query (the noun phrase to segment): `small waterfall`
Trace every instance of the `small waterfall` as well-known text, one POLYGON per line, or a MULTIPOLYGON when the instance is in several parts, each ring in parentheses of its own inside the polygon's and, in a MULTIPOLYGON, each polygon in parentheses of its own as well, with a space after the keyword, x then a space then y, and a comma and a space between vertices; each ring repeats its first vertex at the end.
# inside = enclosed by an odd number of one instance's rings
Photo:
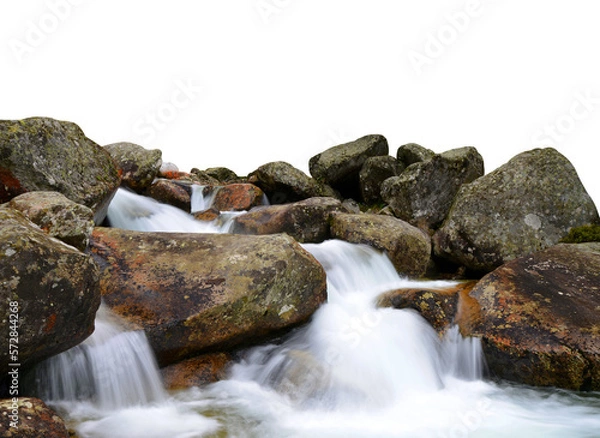
POLYGON ((41 398, 49 402, 76 401, 91 401, 97 408, 105 410, 138 406, 165 401, 166 395, 154 356, 143 331, 125 331, 117 319, 103 304, 96 316, 94 333, 82 343, 57 356, 52 357, 37 367, 35 377, 37 390, 41 398))
POLYGON ((193 213, 206 210, 212 207, 212 205, 217 194, 221 187, 219 186, 213 186, 211 187, 202 185, 194 184, 192 185, 191 204, 191 212, 193 213))
MULTIPOLYGON (((112 227, 137 231, 154 232, 210 233, 224 233, 230 230, 234 218, 244 212, 224 212, 215 220, 208 222, 196 220, 191 215, 176 207, 161 203, 151 198, 133 193, 125 189, 119 188, 109 206, 107 217, 109 222, 112 227)), ((196 199, 200 195, 192 196, 192 202, 199 203, 196 199)), ((194 193, 201 193, 200 189, 194 188, 194 193)))
POLYGON ((440 340, 436 332, 422 317, 412 310, 378 309, 374 303, 381 292, 417 283, 399 277, 389 259, 370 247, 338 241, 329 241, 322 244, 308 244, 304 245, 327 270, 329 300, 314 316, 311 324, 279 346, 261 347, 252 352, 245 362, 233 368, 233 378, 255 381, 273 388, 305 406, 336 409, 350 406, 376 408, 389 407, 413 394, 437 391, 444 388, 447 378, 467 377, 471 380, 481 378, 482 356, 478 339, 464 339, 455 331, 444 340, 440 340))

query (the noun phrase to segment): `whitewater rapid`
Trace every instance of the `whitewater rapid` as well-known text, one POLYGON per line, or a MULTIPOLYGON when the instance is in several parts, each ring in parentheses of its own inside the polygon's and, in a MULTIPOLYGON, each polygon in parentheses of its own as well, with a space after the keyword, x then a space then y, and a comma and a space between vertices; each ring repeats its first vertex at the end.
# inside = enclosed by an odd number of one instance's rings
MULTIPOLYGON (((159 372, 143 332, 126 331, 106 308, 99 312, 96 331, 86 342, 50 360, 36 375, 43 398, 59 411, 82 438, 93 437, 129 438, 254 437, 266 438, 393 437, 600 437, 600 395, 494 383, 484 377, 484 365, 479 339, 463 339, 456 328, 449 328, 442 339, 416 311, 377 308, 375 304, 378 294, 400 287, 445 287, 455 283, 414 281, 399 277, 388 258, 370 247, 335 240, 303 245, 323 266, 327 272, 328 300, 304 327, 295 330, 279 343, 263 345, 247 350, 241 360, 231 366, 227 379, 204 387, 169 393, 162 389, 159 372)), ((120 189, 108 212, 112 226, 149 231, 223 232, 227 227, 199 223, 186 213, 120 189)))

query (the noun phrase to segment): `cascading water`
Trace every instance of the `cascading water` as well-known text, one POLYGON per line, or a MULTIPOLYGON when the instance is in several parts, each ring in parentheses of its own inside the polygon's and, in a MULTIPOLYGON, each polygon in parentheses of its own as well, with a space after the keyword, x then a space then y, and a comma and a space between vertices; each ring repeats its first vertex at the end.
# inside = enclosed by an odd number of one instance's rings
MULTIPOLYGON (((249 350, 243 360, 233 366, 228 379, 208 386, 166 395, 155 388, 149 396, 134 396, 141 402, 132 406, 130 396, 116 396, 117 390, 106 389, 116 400, 99 396, 103 385, 119 389, 120 383, 99 379, 86 391, 76 378, 47 377, 58 385, 47 398, 68 417, 81 437, 299 437, 435 437, 600 437, 600 396, 563 391, 532 389, 517 385, 495 384, 481 379, 483 365, 479 340, 463 339, 456 328, 449 328, 442 340, 415 311, 376 308, 375 299, 381 292, 400 287, 423 286, 423 282, 410 281, 399 277, 386 257, 368 247, 336 241, 304 245, 326 269, 329 300, 315 314, 310 323, 292 333, 281 344, 260 346, 249 350)), ((123 228, 196 232, 216 232, 220 230, 198 227, 190 216, 131 193, 119 191, 109 210, 110 222, 123 228)), ((139 348, 130 346, 124 348, 105 342, 104 355, 111 355, 113 349, 124 350, 137 357, 139 348)), ((94 339, 81 346, 89 357, 94 339)), ((88 359, 70 357, 68 367, 88 359)), ((445 286, 449 282, 427 282, 426 287, 445 286)), ((128 367, 140 360, 129 358, 124 366, 128 367)), ((117 371, 103 371, 115 378, 120 377, 117 371)), ((127 395, 134 391, 123 384, 122 388, 127 395)))

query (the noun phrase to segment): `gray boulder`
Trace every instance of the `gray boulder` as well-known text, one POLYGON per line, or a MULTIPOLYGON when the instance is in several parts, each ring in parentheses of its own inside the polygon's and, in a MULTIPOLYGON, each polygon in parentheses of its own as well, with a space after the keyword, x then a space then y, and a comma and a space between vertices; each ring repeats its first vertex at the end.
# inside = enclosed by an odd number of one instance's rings
POLYGON ((368 135, 351 142, 332 147, 319 154, 312 157, 309 161, 309 170, 312 176, 318 181, 329 185, 340 192, 346 198, 360 199, 359 173, 368 157, 388 155, 389 151, 387 140, 382 135, 368 135))
POLYGON ((366 244, 382 251, 386 252, 399 274, 414 277, 421 277, 426 271, 431 255, 431 247, 430 238, 427 234, 415 227, 399 219, 389 216, 370 214, 349 214, 337 213, 332 215, 331 226, 331 233, 332 237, 353 243, 366 244))
POLYGON ((389 178, 398 175, 400 169, 397 160, 393 157, 387 156, 368 157, 359 173, 359 180, 362 199, 366 204, 374 204, 382 201, 380 193, 382 183, 389 178))
POLYGON ((94 226, 93 213, 89 208, 70 200, 60 193, 56 192, 30 192, 18 196, 12 199, 8 204, 10 208, 21 211, 30 220, 51 236, 56 238, 82 251, 86 249, 94 226))
POLYGON ((428 230, 436 229, 445 218, 461 185, 470 182, 483 175, 484 171, 483 159, 474 147, 465 147, 448 151, 441 154, 435 155, 429 160, 417 162, 409 166, 398 176, 387 179, 381 186, 381 195, 385 202, 389 204, 395 216, 423 229, 428 230))
POLYGON ((108 205, 120 183, 119 171, 108 152, 85 136, 77 125, 48 118, 30 118, 22 120, 0 120, 0 203, 5 202, 20 194, 33 191, 57 191, 78 204, 82 204, 92 209, 96 223, 100 223, 105 218, 108 205))
POLYGON ((598 221, 598 213, 593 202, 583 186, 572 164, 554 148, 532 150, 519 154, 503 166, 471 183, 462 186, 443 225, 433 236, 434 249, 437 255, 477 271, 488 272, 510 260, 554 245, 574 227, 598 221))
POLYGON ((93 332, 96 311, 100 304, 100 290, 98 280, 98 268, 90 256, 47 235, 18 211, 5 207, 0 209, 0 301, 4 304, 0 310, 0 320, 7 322, 3 325, 6 329, 18 313, 18 359, 10 357, 8 331, 0 339, 0 374, 7 377, 8 364, 18 361, 25 369, 42 360, 71 348, 84 340, 93 332), (8 306, 12 301, 16 306, 8 306))
POLYGON ((423 147, 415 143, 409 143, 399 147, 397 151, 397 159, 400 164, 406 167, 418 162, 428 161, 435 156, 435 152, 429 149, 423 147))
POLYGON ((267 196, 271 204, 284 204, 320 196, 331 196, 335 197, 335 193, 330 189, 320 184, 300 170, 285 162, 280 161, 278 162, 271 162, 261 166, 253 172, 249 174, 248 181, 261 188, 267 196))
POLYGON ((143 193, 152 183, 158 174, 162 164, 162 153, 159 149, 148 150, 136 144, 125 142, 121 142, 103 146, 115 161, 122 172, 122 184, 127 187, 138 193, 143 193))

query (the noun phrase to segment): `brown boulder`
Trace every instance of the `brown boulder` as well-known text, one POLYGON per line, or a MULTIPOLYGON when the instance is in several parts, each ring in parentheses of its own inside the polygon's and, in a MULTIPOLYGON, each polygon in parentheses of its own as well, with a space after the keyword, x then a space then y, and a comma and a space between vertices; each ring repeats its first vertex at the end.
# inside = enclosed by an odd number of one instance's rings
POLYGON ((162 164, 162 153, 159 149, 148 150, 136 144, 125 142, 121 142, 104 146, 104 149, 108 151, 120 169, 122 174, 122 184, 125 186, 138 193, 143 193, 152 183, 157 176, 162 164))
POLYGON ((144 328, 159 362, 162 366, 211 350, 223 351, 235 345, 258 342, 273 333, 305 322, 326 298, 325 272, 319 263, 293 239, 286 235, 263 236, 246 236, 219 234, 149 233, 105 228, 95 228, 90 244, 91 251, 101 267, 101 281, 103 298, 115 313, 144 328))
POLYGON ((229 185, 213 187, 216 192, 211 207, 219 211, 244 211, 256 206, 262 205, 264 194, 262 190, 253 184, 229 184, 229 185))
POLYGON ((490 369, 493 373, 502 378, 536 386, 551 386, 579 390, 600 390, 600 243, 582 244, 560 244, 527 256, 510 261, 487 275, 479 282, 470 294, 480 305, 479 317, 460 322, 463 335, 482 337, 484 352, 490 369))
POLYGON ((221 380, 226 377, 226 370, 228 365, 232 358, 228 353, 217 353, 207 354, 192 358, 173 364, 161 369, 161 372, 165 388, 169 390, 175 390, 189 388, 195 386, 201 386, 221 380))
POLYGON ((318 243, 330 238, 329 221, 330 215, 334 212, 345 212, 341 202, 333 198, 310 198, 305 200, 290 204, 269 206, 257 208, 245 214, 235 218, 232 232, 238 234, 255 234, 262 235, 267 234, 286 233, 302 243, 318 243))
POLYGON ((410 308, 415 310, 421 314, 433 327, 438 332, 443 333, 449 326, 455 322, 456 315, 460 306, 461 295, 468 294, 477 283, 473 281, 469 281, 459 283, 455 285, 437 288, 433 287, 425 288, 405 288, 387 292, 379 296, 377 301, 378 307, 392 307, 398 309, 410 308))
POLYGON ((189 212, 191 211, 191 184, 180 183, 173 180, 159 179, 154 182, 147 190, 146 195, 162 203, 174 206, 184 211, 189 212))

